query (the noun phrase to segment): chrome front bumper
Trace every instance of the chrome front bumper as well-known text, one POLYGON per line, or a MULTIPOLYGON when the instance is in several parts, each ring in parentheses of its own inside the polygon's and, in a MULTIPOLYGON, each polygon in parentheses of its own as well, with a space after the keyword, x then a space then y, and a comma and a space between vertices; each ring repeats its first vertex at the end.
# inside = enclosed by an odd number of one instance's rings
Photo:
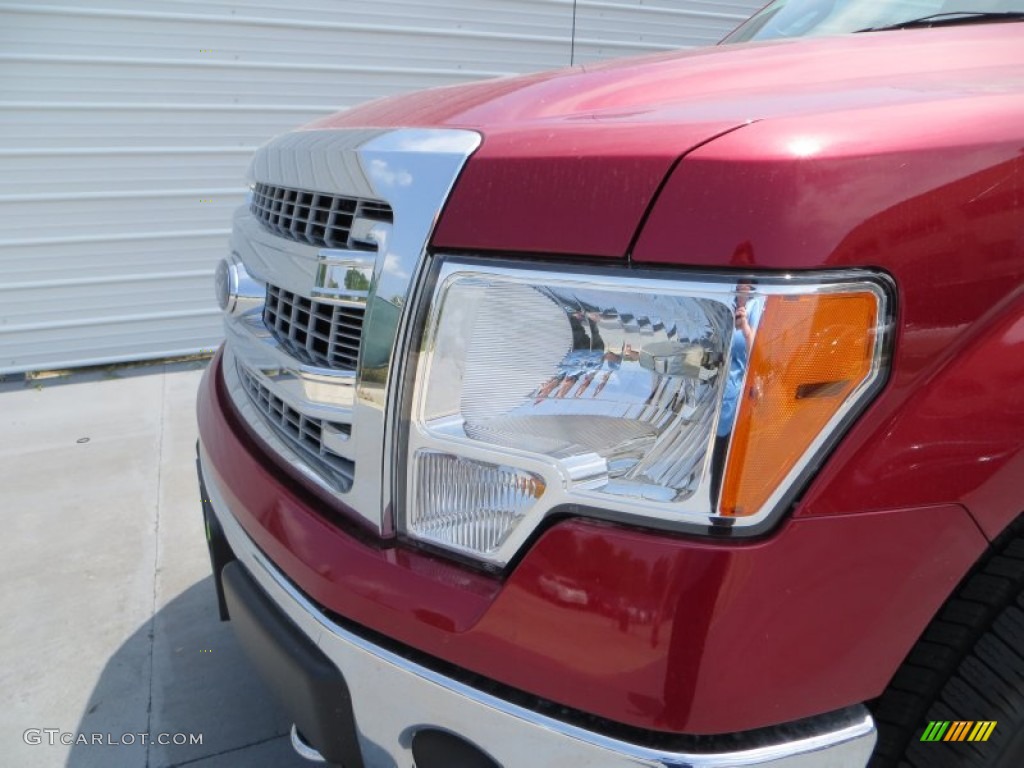
MULTIPOLYGON (((590 731, 537 713, 451 679, 377 645, 332 622, 282 575, 249 538, 226 505, 212 473, 203 469, 203 477, 212 507, 234 554, 269 598, 340 669, 350 689, 360 746, 367 768, 413 768, 412 737, 421 727, 451 731, 481 748, 505 768, 528 766, 532 768, 623 768, 630 766, 653 768, 768 766, 775 768, 861 768, 866 765, 876 741, 875 723, 865 709, 857 707, 846 721, 818 727, 809 726, 802 737, 742 751, 694 754, 648 748, 590 731)), ((210 466, 201 452, 202 466, 210 466)))

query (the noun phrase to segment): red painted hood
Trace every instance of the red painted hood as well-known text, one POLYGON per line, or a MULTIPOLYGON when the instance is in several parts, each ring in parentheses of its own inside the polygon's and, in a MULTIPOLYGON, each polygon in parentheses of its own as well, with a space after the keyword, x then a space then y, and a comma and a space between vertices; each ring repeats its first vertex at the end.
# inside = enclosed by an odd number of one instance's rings
MULTIPOLYGON (((748 123, 772 118, 805 116, 810 125, 817 114, 936 101, 959 100, 1009 89, 1020 91, 1024 82, 1024 25, 1011 23, 926 30, 912 30, 707 48, 433 90, 380 100, 312 123, 306 128, 427 126, 472 128, 483 133, 484 143, 466 167, 435 234, 435 247, 569 253, 615 257, 625 256, 651 200, 677 160, 693 148, 748 123)), ((906 130, 893 132, 894 145, 911 139, 906 130)))

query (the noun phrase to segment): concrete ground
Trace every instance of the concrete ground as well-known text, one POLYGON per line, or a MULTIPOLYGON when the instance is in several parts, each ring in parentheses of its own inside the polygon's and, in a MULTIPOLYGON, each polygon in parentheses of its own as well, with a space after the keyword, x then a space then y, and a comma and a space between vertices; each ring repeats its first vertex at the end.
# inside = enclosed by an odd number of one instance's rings
POLYGON ((0 762, 10 766, 139 767, 191 766, 195 768, 309 766, 291 752, 287 736, 289 724, 240 651, 229 624, 219 623, 201 519, 194 462, 196 433, 194 398, 205 361, 95 371, 35 382, 0 382, 0 604, 0 689, 6 704, 0 711, 0 762), (201 737, 201 744, 142 744, 144 733, 151 740, 162 734, 201 737))

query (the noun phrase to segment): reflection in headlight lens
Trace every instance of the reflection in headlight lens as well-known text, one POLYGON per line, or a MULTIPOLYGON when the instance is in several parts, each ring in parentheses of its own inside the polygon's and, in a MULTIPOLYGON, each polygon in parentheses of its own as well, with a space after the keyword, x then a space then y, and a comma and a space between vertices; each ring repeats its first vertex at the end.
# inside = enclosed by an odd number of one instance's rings
POLYGON ((467 438, 490 446, 543 455, 558 462, 571 481, 585 481, 591 490, 674 502, 693 494, 701 475, 718 409, 727 339, 731 339, 732 318, 726 305, 712 300, 670 295, 648 295, 574 286, 536 286, 489 277, 463 276, 445 285, 442 309, 436 330, 421 422, 428 432, 441 436, 467 438))

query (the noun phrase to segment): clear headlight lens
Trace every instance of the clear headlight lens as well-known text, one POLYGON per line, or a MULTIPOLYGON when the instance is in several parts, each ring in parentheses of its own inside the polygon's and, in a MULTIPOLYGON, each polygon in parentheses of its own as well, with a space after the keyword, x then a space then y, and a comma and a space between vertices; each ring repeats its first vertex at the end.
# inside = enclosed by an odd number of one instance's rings
POLYGON ((880 373, 885 293, 872 282, 782 281, 762 284, 708 277, 683 281, 611 269, 588 275, 444 259, 426 318, 410 410, 403 527, 409 535, 498 565, 506 563, 547 513, 570 505, 602 515, 670 526, 759 523, 771 510, 807 458, 880 373))

